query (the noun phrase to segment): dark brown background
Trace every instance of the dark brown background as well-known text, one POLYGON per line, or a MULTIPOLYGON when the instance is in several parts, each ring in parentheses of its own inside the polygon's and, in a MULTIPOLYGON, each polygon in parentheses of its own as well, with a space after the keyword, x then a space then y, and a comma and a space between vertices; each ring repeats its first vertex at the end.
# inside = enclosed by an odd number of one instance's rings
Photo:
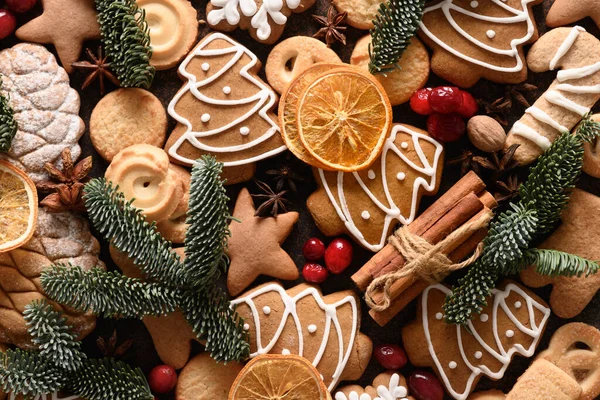
MULTIPOLYGON (((323 237, 317 230, 304 204, 307 197, 316 187, 311 170, 288 154, 284 154, 258 164, 257 178, 272 183, 264 171, 289 162, 306 178, 306 182, 299 182, 299 190, 297 194, 290 193, 288 197, 293 203, 291 209, 300 212, 300 219, 294 231, 283 246, 301 268, 304 262, 301 249, 305 240, 313 236, 323 237)), ((108 338, 115 328, 118 334, 118 343, 132 339, 134 344, 120 359, 143 369, 146 373, 160 362, 148 333, 141 322, 132 320, 98 320, 98 328, 84 342, 84 349, 92 357, 102 356, 96 344, 97 337, 108 338)), ((374 343, 401 343, 400 332, 403 325, 415 318, 415 307, 414 302, 383 329, 373 322, 365 310, 362 320, 362 331, 372 338, 374 343)), ((294 14, 290 17, 282 38, 300 35, 313 35, 320 26, 311 18, 312 14, 326 15, 330 0, 317 0, 317 4, 306 13, 294 14)), ((160 98, 165 107, 182 84, 177 75, 176 70, 158 71, 151 91, 160 98)), ((342 275, 328 280, 321 286, 325 294, 341 290, 354 288, 349 276, 369 258, 371 254, 355 246, 354 264, 342 275)), ((477 390, 496 388, 508 391, 528 366, 529 360, 517 357, 511 365, 503 380, 496 382, 483 378, 478 385, 477 390)), ((76 71, 71 77, 71 83, 81 94, 81 116, 87 124, 92 111, 100 98, 96 84, 84 91, 79 90, 84 77, 76 71)), ((502 96, 505 90, 503 85, 480 81, 471 91, 477 98, 492 101, 502 96)), ((258 55, 264 63, 272 47, 255 42, 245 31, 236 30, 231 35, 258 55)), ((412 124, 424 128, 426 118, 415 115, 406 104, 394 108, 394 121, 412 124)), ((582 321, 600 328, 600 298, 596 297, 584 311, 572 321, 582 321)), ((332 47, 347 63, 355 42, 367 32, 348 27, 347 35, 348 41, 346 46, 336 44, 332 47)), ((84 155, 94 155, 93 176, 101 176, 108 165, 93 151, 87 130, 81 141, 84 155)), ((543 74, 530 74, 528 81, 538 86, 539 90, 531 95, 531 101, 543 93, 555 76, 554 71, 543 74)), ((534 13, 541 35, 547 30, 543 22, 553 0, 546 0, 543 5, 535 6, 534 13)), ((459 177, 458 166, 446 166, 440 193, 444 193, 459 177)), ((566 321, 552 315, 539 349, 545 349, 552 332, 566 321)), ((364 386, 384 369, 373 359, 359 383, 364 386)), ((599 181, 585 175, 578 186, 600 196, 599 181)), ((454 158, 469 144, 464 140, 447 146, 446 160, 454 158)), ((253 182, 229 187, 230 198, 235 199, 241 187, 247 186, 253 194, 259 191, 253 182)), ((205 18, 205 7, 207 0, 191 0, 201 21, 205 18)), ((599 38, 599 31, 589 18, 579 23, 599 38)), ((524 109, 516 103, 511 113, 510 124, 520 118, 524 109)), ((30 14, 19 16, 19 25, 42 12, 40 4, 30 14)), ((108 253, 107 244, 103 241, 102 258, 110 268, 115 268, 108 253)), ((427 86, 437 86, 445 82, 432 74, 427 86)), ((14 37, 0 42, 1 49, 15 44, 14 37)), ((535 291, 548 301, 550 287, 535 291)), ((199 38, 205 35, 211 30, 205 25, 200 27, 199 38)), ((424 198, 422 209, 426 208, 433 199, 424 198)), ((408 366, 400 371, 407 377, 412 367, 408 366)), ((201 345, 195 345, 194 352, 201 352, 201 345)), ((97 43, 86 43, 91 48, 95 50, 97 43)), ((287 282, 285 286, 292 286, 295 282, 287 282)), ((164 396, 164 400, 174 397, 164 396)))

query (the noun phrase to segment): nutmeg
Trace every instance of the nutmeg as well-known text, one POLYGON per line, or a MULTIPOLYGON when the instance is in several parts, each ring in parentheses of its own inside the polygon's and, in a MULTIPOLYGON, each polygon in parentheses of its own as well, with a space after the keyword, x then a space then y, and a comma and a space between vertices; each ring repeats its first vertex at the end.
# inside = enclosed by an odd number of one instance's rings
POLYGON ((502 149, 506 140, 506 134, 499 122, 488 116, 474 116, 469 121, 467 127, 468 136, 474 146, 480 150, 490 153, 502 149))

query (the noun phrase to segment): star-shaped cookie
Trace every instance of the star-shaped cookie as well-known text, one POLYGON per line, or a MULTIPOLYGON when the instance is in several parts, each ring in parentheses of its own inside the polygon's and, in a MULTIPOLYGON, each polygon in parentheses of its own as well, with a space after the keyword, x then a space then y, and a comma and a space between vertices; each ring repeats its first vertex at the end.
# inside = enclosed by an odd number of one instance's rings
POLYGON ((73 69, 71 64, 79 59, 84 41, 89 40, 100 39, 101 35, 94 0, 42 0, 43 10, 42 15, 27 23, 16 31, 16 35, 19 39, 24 41, 45 44, 54 44, 63 67, 70 74, 73 69))
POLYGON ((280 246, 290 234, 299 216, 297 212, 291 212, 268 218, 254 217, 255 211, 253 200, 247 189, 242 189, 236 203, 233 216, 242 222, 233 221, 230 225, 231 235, 228 253, 231 261, 227 278, 228 290, 232 296, 238 295, 254 281, 259 275, 266 275, 274 278, 286 280, 296 280, 300 275, 294 262, 286 252, 280 246))
POLYGON ((548 27, 555 27, 567 25, 583 19, 590 16, 600 28, 600 0, 556 0, 552 6, 547 16, 546 22, 548 27))

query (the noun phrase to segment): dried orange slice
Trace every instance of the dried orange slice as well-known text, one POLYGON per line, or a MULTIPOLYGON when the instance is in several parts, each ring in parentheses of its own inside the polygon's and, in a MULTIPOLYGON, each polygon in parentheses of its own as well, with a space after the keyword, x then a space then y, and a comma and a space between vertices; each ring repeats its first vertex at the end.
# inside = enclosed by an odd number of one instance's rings
POLYGON ((275 355, 267 354, 255 358, 247 364, 237 377, 229 393, 229 400, 331 400, 330 395, 318 372, 309 361, 302 357, 294 355, 275 355))
POLYGON ((297 124, 299 137, 306 150, 319 162, 332 169, 347 172, 358 171, 369 167, 379 156, 392 125, 392 108, 384 88, 370 75, 352 67, 324 73, 308 86, 299 99, 297 113, 297 124))
POLYGON ((37 221, 38 205, 38 199, 35 185, 25 173, 11 164, 0 160, 0 253, 12 250, 26 243, 32 236, 35 230, 37 221))

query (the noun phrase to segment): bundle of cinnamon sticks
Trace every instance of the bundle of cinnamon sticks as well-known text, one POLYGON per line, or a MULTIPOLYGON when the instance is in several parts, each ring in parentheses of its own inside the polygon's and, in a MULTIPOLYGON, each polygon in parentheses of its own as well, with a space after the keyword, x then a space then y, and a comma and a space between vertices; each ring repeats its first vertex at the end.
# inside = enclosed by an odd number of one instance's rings
MULTIPOLYGON (((421 237, 433 245, 437 244, 442 241, 450 234, 465 224, 478 219, 495 207, 497 203, 493 196, 485 188, 485 184, 472 170, 460 180, 408 226, 410 233, 421 237)), ((408 304, 420 294, 430 283, 410 274, 394 282, 390 288, 390 296, 392 301, 390 307, 383 311, 370 310, 370 315, 379 325, 384 326, 408 304)), ((402 268, 406 261, 397 249, 393 245, 389 244, 376 254, 359 270, 351 277, 358 288, 364 291, 374 279, 402 268)), ((487 234, 487 228, 483 228, 465 235, 460 235, 443 246, 442 252, 453 262, 458 262, 471 254, 487 234)), ((370 299, 379 304, 383 297, 383 293, 376 293, 370 299)))

